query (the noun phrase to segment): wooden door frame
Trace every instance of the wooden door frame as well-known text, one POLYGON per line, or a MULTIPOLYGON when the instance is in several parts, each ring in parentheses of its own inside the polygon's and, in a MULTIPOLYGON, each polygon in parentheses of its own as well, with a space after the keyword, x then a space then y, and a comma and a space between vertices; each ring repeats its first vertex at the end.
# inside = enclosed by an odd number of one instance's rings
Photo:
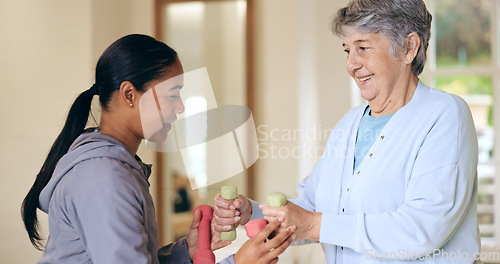
MULTIPOLYGON (((245 27, 246 31, 245 37, 246 53, 246 102, 247 106, 252 112, 255 123, 257 124, 257 109, 255 99, 256 98, 255 83, 256 72, 255 69, 255 30, 256 26, 255 13, 255 0, 246 0, 247 5, 246 12, 246 23, 245 27)), ((156 208, 159 236, 159 241, 163 241, 165 213, 163 186, 164 186, 164 178, 167 166, 164 162, 164 153, 160 152, 156 152, 154 163, 155 161, 156 189, 155 199, 157 203, 156 208)), ((155 0, 154 7, 154 31, 155 37, 159 40, 165 40, 164 31, 165 13, 163 11, 165 6, 172 3, 193 2, 199 2, 199 0, 155 0)), ((246 192, 248 197, 254 198, 256 185, 255 174, 255 169, 256 163, 247 169, 246 185, 247 189, 246 192)), ((200 0, 203 2, 237 1, 235 0, 200 0)))

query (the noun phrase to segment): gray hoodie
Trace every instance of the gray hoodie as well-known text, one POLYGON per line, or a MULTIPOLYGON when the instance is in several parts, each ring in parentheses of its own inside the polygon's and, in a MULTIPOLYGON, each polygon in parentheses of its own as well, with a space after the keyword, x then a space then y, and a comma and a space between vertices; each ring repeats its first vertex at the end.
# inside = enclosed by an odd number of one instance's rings
MULTIPOLYGON (((98 132, 83 133, 74 141, 67 154, 62 157, 58 163, 51 179, 39 196, 40 209, 49 214, 49 230, 50 234, 47 246, 39 263, 131 263, 135 264, 150 263, 191 263, 185 238, 158 250, 158 233, 153 201, 149 191, 148 178, 151 172, 151 165, 144 164, 138 157, 134 158, 123 144, 114 138, 98 132)), ((223 262, 233 263, 232 257, 223 262)))

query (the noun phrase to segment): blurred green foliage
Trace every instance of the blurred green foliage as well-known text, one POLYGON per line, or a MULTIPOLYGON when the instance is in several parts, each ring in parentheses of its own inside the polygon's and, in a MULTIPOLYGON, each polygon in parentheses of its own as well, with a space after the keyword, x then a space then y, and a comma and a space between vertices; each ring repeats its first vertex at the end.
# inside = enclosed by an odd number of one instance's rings
POLYGON ((462 75, 458 76, 454 76, 436 77, 436 84, 437 88, 443 90, 447 92, 459 95, 476 94, 482 94, 493 95, 493 85, 491 77, 487 76, 467 75, 462 75))
POLYGON ((435 12, 434 16, 436 29, 436 60, 437 67, 477 65, 491 64, 491 20, 490 11, 493 7, 491 1, 493 0, 439 0, 435 2, 435 12))

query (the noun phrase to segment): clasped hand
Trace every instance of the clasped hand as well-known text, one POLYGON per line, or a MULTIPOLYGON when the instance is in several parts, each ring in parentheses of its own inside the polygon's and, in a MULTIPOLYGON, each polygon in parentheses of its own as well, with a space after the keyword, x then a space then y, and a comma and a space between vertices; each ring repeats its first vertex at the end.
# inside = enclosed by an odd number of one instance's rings
MULTIPOLYGON (((273 264, 277 263, 279 255, 284 252, 295 238, 296 226, 290 226, 286 228, 281 227, 281 222, 273 219, 266 227, 251 239, 245 242, 245 243, 234 256, 235 264, 273 264), (272 233, 277 233, 279 228, 282 232, 270 239, 272 233)), ((220 241, 220 232, 231 229, 231 224, 239 224, 243 220, 245 224, 251 216, 252 209, 251 205, 247 199, 241 196, 231 203, 225 200, 218 195, 215 200, 214 217, 211 224, 211 231, 212 235, 211 246, 212 250, 216 250, 232 243, 229 241, 220 241), (217 198, 231 204, 222 205, 217 201, 217 198), (232 214, 228 221, 225 216, 221 218, 220 215, 228 216, 228 211, 232 214), (223 210, 218 206, 226 206, 223 210), (221 225, 220 222, 225 223, 230 223, 221 225), (241 211, 245 212, 242 217, 241 211)), ((201 220, 201 212, 195 210, 192 223, 186 239, 190 256, 193 260, 194 253, 198 250, 198 226, 201 220)))
POLYGON ((296 240, 305 240, 319 241, 319 233, 321 222, 321 213, 318 213, 306 210, 289 201, 288 200, 286 205, 279 207, 272 207, 267 204, 268 203, 259 205, 259 207, 262 211, 265 217, 264 218, 268 221, 278 220, 281 224, 281 225, 277 232, 282 232, 287 227, 292 226, 296 226, 296 240))
MULTIPOLYGON (((296 240, 301 240, 305 239, 315 241, 319 241, 319 237, 321 222, 321 213, 308 211, 288 201, 286 205, 281 207, 271 207, 266 204, 262 204, 258 207, 263 211, 265 218, 269 223, 273 220, 278 220, 281 224, 278 230, 278 233, 282 231, 287 227, 292 226, 296 226, 296 240)), ((214 214, 215 230, 221 232, 230 230, 232 225, 246 224, 252 215, 252 206, 249 200, 240 194, 233 202, 228 201, 217 195, 214 201, 214 214)))

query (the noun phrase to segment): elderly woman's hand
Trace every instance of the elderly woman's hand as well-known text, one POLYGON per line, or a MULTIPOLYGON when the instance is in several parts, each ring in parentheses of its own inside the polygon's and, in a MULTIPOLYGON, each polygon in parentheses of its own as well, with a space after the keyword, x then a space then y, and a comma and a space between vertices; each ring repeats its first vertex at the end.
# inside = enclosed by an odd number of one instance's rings
POLYGON ((282 223, 278 233, 284 230, 284 228, 291 226, 296 226, 296 240, 301 240, 305 239, 315 241, 319 241, 320 228, 321 224, 321 218, 322 214, 306 210, 301 207, 296 205, 289 200, 285 206, 277 207, 272 207, 267 204, 268 203, 259 205, 259 207, 262 211, 267 221, 272 221, 276 219, 282 223))

